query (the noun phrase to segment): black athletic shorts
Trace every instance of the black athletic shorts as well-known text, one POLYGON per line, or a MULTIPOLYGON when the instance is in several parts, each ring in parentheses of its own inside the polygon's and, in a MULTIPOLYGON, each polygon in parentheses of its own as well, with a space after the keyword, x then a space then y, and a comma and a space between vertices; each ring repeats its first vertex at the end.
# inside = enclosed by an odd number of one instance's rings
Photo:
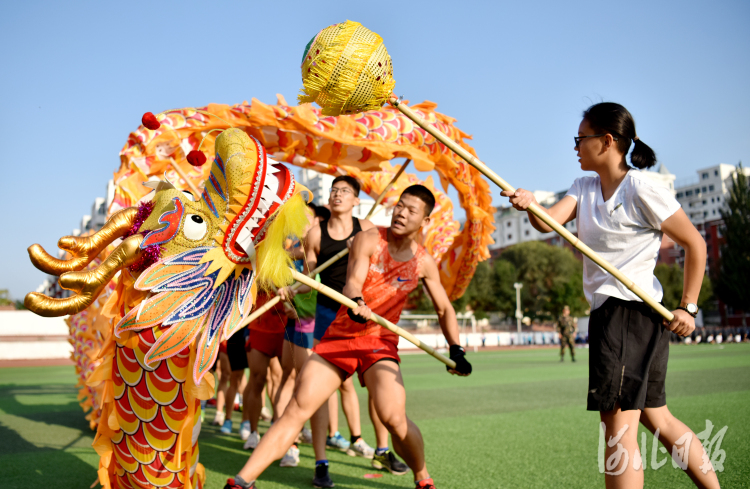
POLYGON ((248 368, 247 353, 245 347, 247 326, 238 331, 227 340, 227 353, 232 371, 244 370, 244 369, 248 368))
POLYGON ((622 411, 666 406, 665 383, 669 350, 669 330, 662 325, 662 317, 645 303, 637 301, 627 301, 611 297, 591 314, 589 324, 590 357, 589 362, 589 385, 587 409, 591 411, 611 411, 618 402, 622 411))

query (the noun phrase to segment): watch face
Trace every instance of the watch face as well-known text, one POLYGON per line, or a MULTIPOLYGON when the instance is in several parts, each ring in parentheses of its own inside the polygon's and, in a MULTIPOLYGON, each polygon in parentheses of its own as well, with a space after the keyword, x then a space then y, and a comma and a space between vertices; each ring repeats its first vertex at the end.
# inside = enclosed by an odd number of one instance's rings
POLYGON ((697 306, 698 305, 690 303, 692 304, 687 304, 686 308, 690 314, 696 314, 698 310, 697 306))

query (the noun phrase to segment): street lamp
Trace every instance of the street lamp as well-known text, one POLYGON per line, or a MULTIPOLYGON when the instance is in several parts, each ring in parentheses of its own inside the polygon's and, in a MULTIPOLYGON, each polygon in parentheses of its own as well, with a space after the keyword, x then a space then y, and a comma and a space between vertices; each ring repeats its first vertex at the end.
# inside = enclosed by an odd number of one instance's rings
POLYGON ((523 314, 521 309, 520 294, 523 284, 521 283, 514 283, 514 287, 516 290, 516 299, 517 305, 515 314, 517 321, 517 331, 519 334, 518 340, 520 341, 521 326, 521 322, 523 317, 523 314))

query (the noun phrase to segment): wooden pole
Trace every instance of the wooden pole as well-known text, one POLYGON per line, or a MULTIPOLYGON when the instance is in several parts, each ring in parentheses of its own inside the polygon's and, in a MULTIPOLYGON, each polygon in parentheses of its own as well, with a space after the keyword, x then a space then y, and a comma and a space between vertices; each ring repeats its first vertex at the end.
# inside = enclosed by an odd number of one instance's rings
MULTIPOLYGON (((373 313, 370 319, 374 322, 394 333, 404 338, 440 361, 449 367, 455 370, 456 365, 454 361, 437 352, 431 347, 423 343, 413 335, 378 315, 373 313)), ((299 272, 292 270, 292 273, 295 279, 308 286, 351 309, 359 306, 350 299, 330 288, 299 272)))
MULTIPOLYGON (((536 204, 528 206, 528 210, 545 223, 582 253, 614 277, 670 322, 674 319, 673 314, 662 305, 647 294, 630 279, 586 245, 549 215, 546 210, 536 204)), ((409 107, 392 96, 389 103, 425 130, 492 181, 502 189, 511 192, 515 192, 515 188, 509 184, 478 159, 472 155, 454 141, 420 117, 409 107)))
POLYGON ((201 199, 201 193, 199 189, 195 186, 187 175, 172 158, 170 165, 186 183, 193 192, 196 199, 201 199))
POLYGON ((412 159, 407 159, 390 182, 380 194, 377 199, 375 203, 370 210, 364 219, 369 219, 374 213, 377 207, 382 201, 387 193, 394 185, 400 176, 402 175, 406 168, 410 163, 412 159))

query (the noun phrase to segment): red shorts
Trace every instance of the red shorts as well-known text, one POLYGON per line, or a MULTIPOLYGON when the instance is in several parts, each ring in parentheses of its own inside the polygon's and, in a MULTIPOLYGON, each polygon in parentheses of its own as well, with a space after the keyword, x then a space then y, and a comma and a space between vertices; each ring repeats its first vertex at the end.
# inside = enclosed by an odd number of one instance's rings
POLYGON ((280 359, 282 355, 285 332, 272 333, 250 329, 248 340, 246 344, 246 351, 257 350, 269 357, 277 357, 280 359))
POLYGON ((361 385, 365 386, 363 376, 364 372, 377 362, 383 360, 390 360, 400 363, 397 345, 379 336, 370 335, 348 338, 331 338, 325 337, 312 350, 330 363, 345 371, 348 377, 357 372, 361 385))

